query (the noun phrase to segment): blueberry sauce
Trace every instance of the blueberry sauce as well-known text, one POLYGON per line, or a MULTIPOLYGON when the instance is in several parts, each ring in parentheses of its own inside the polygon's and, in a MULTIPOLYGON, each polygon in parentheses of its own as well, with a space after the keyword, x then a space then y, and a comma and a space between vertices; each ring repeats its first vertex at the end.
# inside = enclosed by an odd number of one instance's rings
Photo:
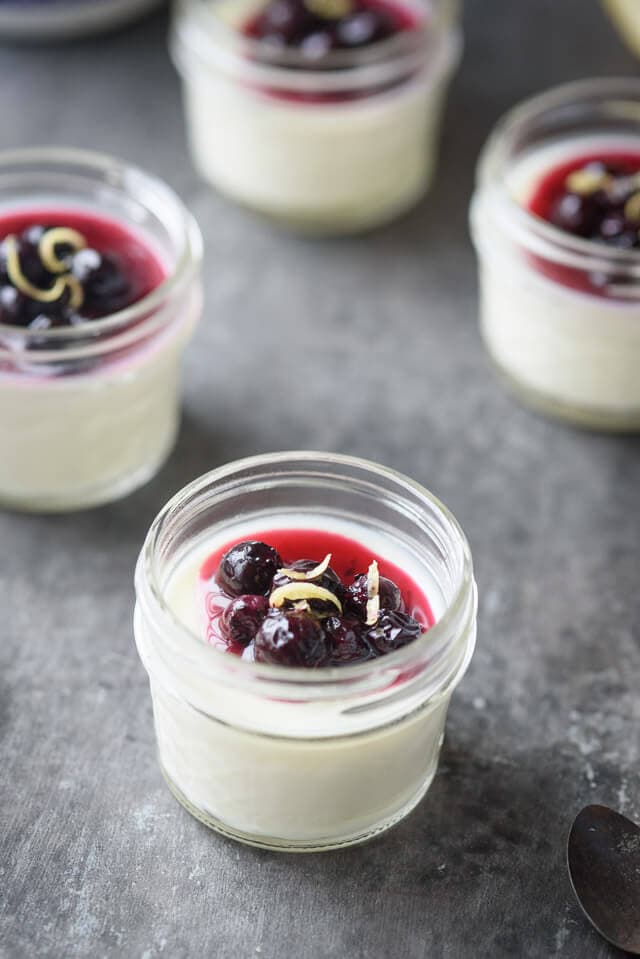
POLYGON ((230 543, 213 552, 201 567, 200 578, 205 598, 209 642, 233 654, 265 663, 308 667, 337 666, 370 660, 408 645, 435 622, 433 614, 424 593, 404 571, 350 538, 318 530, 282 530, 258 531, 251 540, 230 543))
POLYGON ((51 329, 83 326, 136 303, 161 283, 166 275, 164 268, 152 251, 122 225, 112 220, 77 211, 41 208, 3 214, 0 219, 0 323, 44 333, 51 329))
POLYGON ((417 18, 407 9, 395 4, 377 0, 271 0, 260 12, 245 24, 243 31, 245 35, 269 45, 275 50, 289 49, 297 51, 310 67, 315 66, 328 54, 335 51, 360 49, 391 38, 398 33, 416 28, 417 18))
MULTIPOLYGON (((388 40, 401 33, 416 30, 423 22, 415 11, 389 0, 270 0, 265 7, 243 25, 242 33, 249 38, 260 43, 266 62, 271 62, 281 52, 296 53, 298 62, 286 64, 288 69, 317 70, 334 69, 331 54, 359 51, 388 40)), ((402 78, 373 89, 324 92, 305 92, 264 87, 261 92, 289 101, 309 103, 333 103, 357 99, 389 89, 406 78, 402 78)))
MULTIPOLYGON (((527 204, 529 211, 566 233, 602 246, 622 250, 640 249, 640 154, 621 153, 583 155, 550 170, 538 183, 527 204)), ((606 296, 608 284, 618 282, 624 283, 624 279, 584 271, 550 262, 540 257, 535 258, 540 270, 554 280, 575 289, 606 296)))

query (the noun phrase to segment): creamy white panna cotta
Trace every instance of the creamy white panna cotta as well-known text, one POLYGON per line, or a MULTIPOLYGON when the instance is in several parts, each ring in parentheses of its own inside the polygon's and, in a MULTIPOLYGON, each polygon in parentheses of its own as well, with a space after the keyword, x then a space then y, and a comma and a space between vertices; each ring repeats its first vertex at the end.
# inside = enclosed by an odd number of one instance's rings
MULTIPOLYGON (((480 263, 481 324, 485 343, 498 368, 526 400, 545 410, 587 425, 613 429, 640 428, 640 382, 637 372, 640 361, 640 250, 633 248, 633 231, 640 227, 624 220, 624 200, 613 197, 610 217, 604 205, 605 229, 618 230, 609 242, 571 233, 533 212, 538 192, 557 175, 570 177, 572 168, 621 158, 630 170, 635 156, 640 171, 640 132, 620 134, 600 133, 594 120, 594 131, 574 130, 531 139, 525 149, 512 147, 528 116, 527 104, 505 120, 485 150, 471 212, 472 231, 480 263)), ((606 203, 602 189, 592 201, 588 182, 585 196, 569 196, 567 210, 585 203, 606 203)), ((592 89, 596 83, 569 87, 579 99, 580 87, 592 89)), ((565 102, 558 90, 552 104, 565 102)), ((532 101, 531 116, 537 119, 536 101, 532 101)), ((626 180, 626 173, 615 182, 626 180)))
MULTIPOLYGON (((267 509, 202 530, 167 563, 161 598, 174 627, 162 633, 161 614, 148 591, 151 551, 160 546, 153 528, 138 566, 135 629, 139 654, 149 674, 160 763, 171 789, 188 810, 216 830, 243 841, 276 849, 313 850, 350 844, 372 836, 405 816, 426 792, 436 770, 451 691, 467 667, 475 636, 475 592, 465 602, 463 632, 448 658, 438 659, 438 634, 447 622, 447 598, 436 573, 430 572, 411 543, 365 521, 322 511, 267 509), (436 626, 400 651, 354 666, 309 669, 265 665, 224 653, 207 642, 207 613, 201 572, 206 558, 231 544, 261 536, 267 531, 316 531, 357 542, 359 548, 385 558, 410 576, 432 603, 436 626), (426 653, 426 638, 433 632, 433 654, 426 653), (444 687, 441 666, 448 675, 444 687)), ((174 522, 178 517, 176 502, 164 512, 174 522)), ((192 501, 203 503, 202 488, 192 501)))
MULTIPOLYGON (((183 78, 189 134, 196 165, 203 176, 232 199, 285 224, 313 232, 344 232, 375 226, 411 208, 430 185, 435 167, 441 110, 448 80, 459 56, 460 39, 451 18, 435 0, 402 0, 385 3, 383 8, 404 21, 398 32, 382 43, 328 51, 328 62, 337 57, 340 69, 323 69, 322 57, 306 59, 294 45, 264 59, 265 41, 242 33, 268 5, 232 0, 204 3, 200 0, 189 0, 180 6, 173 30, 172 51, 183 78)), ((304 8, 304 0, 287 0, 292 3, 304 8)), ((347 0, 343 9, 357 8, 347 0)), ((371 3, 372 11, 384 5, 371 3)))
POLYGON ((182 353, 200 313, 200 295, 195 295, 175 324, 152 342, 131 351, 125 359, 104 362, 84 373, 74 375, 45 371, 41 375, 31 367, 25 370, 0 370, 0 442, 4 451, 0 464, 0 503, 10 507, 49 511, 73 509, 118 498, 152 478, 172 450, 179 425, 180 363, 182 353))

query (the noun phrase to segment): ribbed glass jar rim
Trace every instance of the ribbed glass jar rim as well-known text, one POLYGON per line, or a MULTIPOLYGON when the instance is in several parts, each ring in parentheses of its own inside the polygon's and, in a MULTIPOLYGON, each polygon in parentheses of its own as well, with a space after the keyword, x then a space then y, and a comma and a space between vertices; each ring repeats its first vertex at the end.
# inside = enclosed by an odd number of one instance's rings
POLYGON ((474 204, 474 230, 479 239, 484 215, 493 218, 502 231, 525 249, 549 261, 591 273, 614 274, 629 282, 617 291, 620 295, 637 298, 640 279, 640 250, 621 249, 574 236, 563 231, 524 208, 511 194, 508 187, 509 173, 525 152, 552 142, 563 134, 606 132, 612 136, 636 135, 640 154, 640 79, 622 77, 589 79, 562 85, 528 99, 510 110, 497 123, 482 151, 477 168, 477 198, 481 205, 474 204))
MULTIPOLYGON (((0 152, 0 213, 3 208, 3 197, 11 189, 23 189, 32 183, 34 191, 52 192, 57 180, 70 188, 74 182, 116 192, 121 198, 143 208, 162 224, 175 250, 175 258, 164 280, 144 297, 128 307, 78 327, 56 328, 43 332, 0 323, 0 359, 15 360, 17 354, 27 356, 29 368, 48 367, 71 359, 96 357, 119 353, 153 336, 175 319, 175 311, 170 307, 185 294, 198 273, 202 256, 202 237, 195 219, 175 192, 160 179, 120 159, 96 152, 72 149, 43 147, 0 152), (37 350, 28 350, 32 344, 37 344, 37 350)), ((137 222, 122 219, 123 225, 137 229, 137 222)))
POLYGON ((197 479, 174 496, 154 520, 141 551, 136 570, 136 590, 139 612, 155 637, 153 644, 161 651, 165 637, 171 637, 172 656, 176 650, 201 678, 255 692, 258 696, 290 701, 336 700, 356 698, 364 693, 389 692, 395 679, 394 695, 402 696, 403 684, 414 694, 419 687, 423 700, 438 693, 444 693, 466 669, 474 647, 477 600, 470 549, 463 531, 447 508, 423 487, 394 470, 357 458, 327 453, 303 451, 268 454, 232 462, 197 479), (443 613, 436 623, 408 646, 367 663, 315 669, 296 668, 251 662, 224 653, 206 643, 182 622, 166 601, 160 567, 162 552, 188 538, 185 528, 187 522, 198 526, 198 516, 242 492, 265 491, 281 483, 294 481, 304 486, 316 483, 334 489, 360 489, 369 496, 381 495, 415 527, 417 537, 429 528, 456 585, 443 613))
POLYGON ((263 43, 242 34, 220 16, 216 9, 228 0, 180 0, 177 6, 172 30, 171 49, 175 64, 183 75, 193 74, 194 69, 219 71, 260 89, 324 95, 377 91, 406 79, 422 69, 428 70, 435 82, 456 58, 460 43, 456 22, 457 0, 402 0, 416 15, 416 28, 403 31, 389 39, 358 50, 330 52, 322 60, 322 68, 313 68, 307 58, 292 50, 271 50, 263 43))

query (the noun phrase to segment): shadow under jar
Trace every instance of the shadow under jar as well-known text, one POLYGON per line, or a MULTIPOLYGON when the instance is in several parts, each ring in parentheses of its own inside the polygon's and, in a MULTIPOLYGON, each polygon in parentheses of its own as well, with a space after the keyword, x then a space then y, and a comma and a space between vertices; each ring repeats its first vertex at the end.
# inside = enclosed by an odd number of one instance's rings
MULTIPOLYGON (((161 181, 116 159, 78 151, 42 149, 0 154, 0 222, 3 244, 3 282, 7 283, 7 241, 20 243, 19 226, 42 222, 67 229, 71 225, 114 239, 132 272, 151 262, 154 281, 142 296, 123 309, 71 325, 40 325, 40 319, 25 326, 0 322, 0 504, 11 508, 38 511, 64 511, 96 505, 122 497, 152 477, 172 450, 178 430, 180 359, 201 312, 200 266, 201 240, 197 225, 178 197, 161 181)), ((15 287, 6 286, 0 296, 16 292, 15 287)), ((45 315, 51 305, 42 303, 45 315)))
POLYGON ((471 213, 472 232, 479 259, 482 331, 488 351, 501 374, 525 402, 548 413, 594 429, 640 430, 640 131, 640 81, 630 79, 588 80, 554 89, 515 108, 498 124, 481 155, 471 213))
POLYGON ((283 224, 303 232, 326 234, 355 232, 387 222, 411 208, 429 187, 435 168, 442 105, 450 75, 459 58, 460 39, 452 0, 240 0, 182 0, 177 9, 170 48, 183 79, 189 134, 195 163, 203 177, 232 199, 283 224), (287 29, 281 26, 282 17, 312 17, 315 31, 296 43, 286 44, 287 29), (363 26, 371 14, 385 19, 385 39, 367 43, 363 26), (344 26, 344 16, 357 25, 348 36, 354 46, 324 49, 344 26), (261 38, 255 24, 268 15, 281 33, 261 38), (397 32, 387 22, 395 17, 397 32))
POLYGON ((470 661, 476 637, 476 590, 468 545, 455 519, 426 490, 392 470, 349 457, 307 452, 272 454, 235 462, 195 481, 170 501, 151 527, 137 566, 135 628, 138 651, 149 675, 160 764, 172 793, 193 815, 218 832, 245 843, 278 850, 315 851, 351 845, 382 832, 406 816, 425 794, 436 772, 449 700, 470 661), (185 575, 213 545, 250 538, 252 531, 265 530, 323 530, 324 535, 347 536, 408 572, 429 601, 436 622, 405 647, 365 662, 341 666, 308 668, 251 661, 224 653, 206 642, 206 630, 199 626, 192 578, 185 575))

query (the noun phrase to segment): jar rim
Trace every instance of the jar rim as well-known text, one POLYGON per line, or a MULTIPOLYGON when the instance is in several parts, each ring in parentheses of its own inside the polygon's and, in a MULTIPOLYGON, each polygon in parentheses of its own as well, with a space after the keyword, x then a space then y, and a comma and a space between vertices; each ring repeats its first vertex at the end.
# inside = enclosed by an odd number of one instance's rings
MULTIPOLYGON (((60 169, 70 164, 87 175, 93 173, 97 183, 102 176, 107 184, 127 196, 127 178, 143 184, 170 205, 179 225, 179 231, 174 230, 173 235, 180 244, 177 260, 165 278, 147 294, 129 306, 79 327, 57 327, 46 332, 0 323, 0 337, 9 342, 18 338, 26 345, 44 340, 53 344, 53 350, 39 350, 37 354, 28 356, 31 365, 49 364, 54 359, 68 358, 70 352, 79 356, 93 355, 120 350, 150 336, 165 325, 157 316, 158 310, 187 286, 197 272, 202 257, 203 243, 201 232, 195 218, 175 191, 159 177, 121 159, 101 152, 63 147, 32 147, 24 149, 0 151, 0 178, 13 167, 22 168, 21 173, 28 172, 30 166, 46 172, 46 168, 60 169)), ((15 351, 0 348, 0 355, 15 356, 15 351)), ((141 205, 151 209, 137 197, 141 205)))
POLYGON ((241 674, 248 680, 254 679, 272 682, 282 688, 286 686, 345 688, 352 688, 371 675, 407 667, 441 645, 456 623, 465 616, 471 596, 471 617, 475 620, 477 602, 471 553, 465 534, 454 516, 442 502, 418 483, 394 469, 357 457, 317 451, 286 451, 243 458, 223 465, 194 480, 173 496, 154 519, 142 548, 136 570, 136 592, 150 607, 159 624, 176 633, 187 658, 190 649, 208 659, 216 673, 226 668, 229 673, 241 674), (334 667, 313 669, 258 663, 227 655, 207 643, 180 620, 165 600, 155 569, 154 550, 168 517, 181 507, 184 498, 202 493, 215 482, 229 479, 247 469, 287 464, 304 466, 315 463, 351 467, 389 480, 416 496, 437 512, 438 518, 444 521, 459 552, 460 559, 457 583, 452 597, 443 613, 433 625, 407 646, 371 661, 334 667))
POLYGON ((593 271, 610 271, 617 266, 640 283, 640 249, 625 249, 594 242, 568 233, 528 210, 515 200, 505 188, 506 182, 505 174, 509 166, 510 151, 519 134, 530 124, 541 120, 549 111, 577 109, 581 103, 587 107, 589 100, 602 102, 625 98, 633 103, 640 147, 640 79, 633 77, 606 77, 585 79, 562 84, 528 98, 511 107, 495 124, 482 150, 477 166, 476 189, 489 192, 498 202, 503 226, 508 219, 509 231, 534 252, 571 267, 593 271))
POLYGON ((375 88, 411 74, 428 64, 436 77, 455 61, 460 43, 457 32, 449 24, 452 16, 438 18, 446 4, 443 0, 402 0, 409 6, 420 12, 416 27, 402 31, 388 39, 357 50, 332 51, 323 58, 322 68, 314 68, 307 59, 294 51, 284 50, 265 58, 265 44, 244 35, 217 14, 213 0, 180 0, 174 18, 171 36, 171 51, 175 64, 182 74, 193 68, 194 57, 205 67, 215 66, 232 74, 241 72, 243 77, 269 89, 330 93, 375 88))

